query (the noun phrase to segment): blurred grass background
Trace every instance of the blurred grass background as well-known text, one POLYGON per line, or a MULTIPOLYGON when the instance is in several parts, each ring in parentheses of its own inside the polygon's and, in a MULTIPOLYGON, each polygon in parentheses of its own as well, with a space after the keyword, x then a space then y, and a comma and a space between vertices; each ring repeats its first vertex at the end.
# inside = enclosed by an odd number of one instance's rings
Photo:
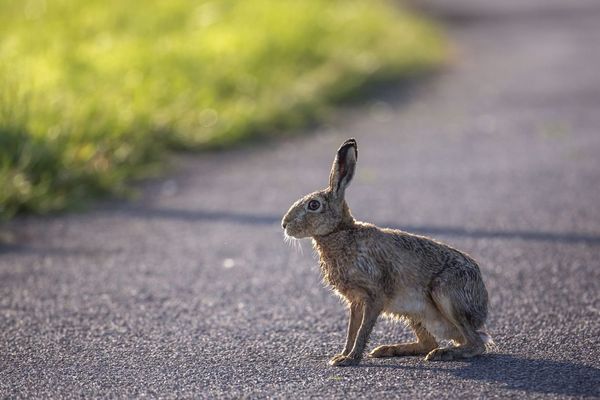
POLYGON ((0 218, 6 219, 19 212, 43 213, 78 205, 85 199, 107 193, 124 194, 128 180, 156 171, 165 152, 174 149, 209 149, 228 146, 259 136, 283 134, 324 116, 330 105, 359 93, 361 89, 374 82, 409 77, 440 64, 445 54, 442 38, 434 26, 392 3, 381 0, 223 0, 217 1, 149 0, 142 3, 113 0, 0 0, 0 218))

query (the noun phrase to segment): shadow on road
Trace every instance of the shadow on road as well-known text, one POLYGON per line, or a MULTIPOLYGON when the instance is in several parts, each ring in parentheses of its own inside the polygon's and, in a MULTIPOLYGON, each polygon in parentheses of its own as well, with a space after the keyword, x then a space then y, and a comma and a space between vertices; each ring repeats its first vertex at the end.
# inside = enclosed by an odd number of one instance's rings
MULTIPOLYGON (((581 234, 572 232, 548 232, 513 230, 493 230, 469 229, 448 226, 414 225, 400 225, 396 223, 378 223, 379 226, 402 230, 422 235, 460 237, 476 239, 514 239, 532 241, 543 241, 548 242, 600 244, 600 235, 581 234)), ((240 213, 224 211, 185 210, 179 209, 157 208, 129 208, 118 211, 128 216, 151 218, 158 218, 182 220, 193 222, 204 221, 214 221, 256 225, 279 225, 281 221, 281 216, 240 213)))
POLYGON ((572 362, 522 358, 506 354, 489 354, 470 361, 458 362, 447 364, 427 364, 422 366, 390 365, 369 365, 369 366, 406 369, 437 371, 451 374, 460 379, 482 381, 502 385, 502 388, 521 391, 582 397, 600 397, 600 369, 572 362), (457 364, 461 364, 461 366, 453 368, 457 364))
MULTIPOLYGON (((416 225, 402 225, 391 223, 378 223, 379 226, 392 228, 418 234, 436 237, 440 236, 477 239, 493 239, 550 242, 566 244, 579 244, 600 245, 600 235, 593 235, 568 232, 548 232, 513 230, 495 230, 467 229, 458 227, 446 226, 416 225)), ((189 210, 164 208, 132 208, 126 207, 109 213, 120 215, 127 218, 161 219, 193 222, 222 222, 247 225, 262 225, 266 226, 279 225, 282 217, 276 215, 256 214, 222 211, 189 210)), ((74 249, 50 248, 36 245, 32 246, 27 244, 30 240, 24 242, 18 241, 10 243, 0 243, 0 254, 5 253, 85 255, 97 254, 101 249, 74 249)))
POLYGON ((570 4, 565 2, 556 2, 545 7, 522 7, 518 9, 507 7, 498 6, 474 7, 472 3, 462 7, 455 2, 445 4, 441 2, 421 1, 415 1, 410 4, 419 11, 442 21, 448 25, 459 26, 478 24, 516 24, 542 22, 563 22, 567 19, 596 18, 600 15, 600 8, 597 3, 587 2, 574 2, 570 4))
POLYGON ((456 227, 416 226, 406 225, 407 226, 388 225, 382 224, 382 226, 387 226, 394 229, 399 229, 418 234, 427 235, 438 235, 479 239, 514 239, 530 241, 544 241, 549 242, 574 243, 600 244, 600 236, 574 233, 570 232, 560 233, 514 230, 493 230, 467 229, 456 227))
POLYGON ((600 396, 600 369, 571 362, 521 358, 509 355, 498 354, 483 357, 475 362, 468 363, 465 367, 457 369, 452 372, 456 376, 465 379, 480 380, 503 384, 506 388, 543 393, 551 393, 575 396, 600 396))

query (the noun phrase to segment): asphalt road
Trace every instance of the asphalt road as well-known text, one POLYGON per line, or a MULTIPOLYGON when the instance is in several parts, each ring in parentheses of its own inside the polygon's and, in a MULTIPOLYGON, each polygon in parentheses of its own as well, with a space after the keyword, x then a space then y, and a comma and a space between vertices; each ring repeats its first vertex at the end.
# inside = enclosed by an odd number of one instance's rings
MULTIPOLYGON (((183 159, 173 177, 146 185, 138 202, 107 202, 88 212, 43 218, 19 218, 2 230, 11 243, 0 246, 0 397, 62 398, 75 397, 245 397, 302 398, 313 397, 426 398, 541 398, 600 397, 600 1, 441 1, 418 3, 444 21, 454 43, 453 58, 443 73, 413 85, 389 88, 360 106, 341 112, 331 124, 299 138, 223 153, 183 159), (279 220, 290 204, 303 193, 325 186, 333 153, 343 138, 356 136, 360 152, 357 176, 346 196, 357 218, 436 237, 478 258, 492 299, 488 329, 499 347, 496 352, 468 362, 427 363, 418 357, 365 360, 359 367, 333 368, 326 361, 341 349, 347 319, 342 304, 323 287, 309 243, 303 243, 303 254, 284 244, 279 220)), ((381 320, 376 327, 369 347, 411 339, 401 325, 381 320)))

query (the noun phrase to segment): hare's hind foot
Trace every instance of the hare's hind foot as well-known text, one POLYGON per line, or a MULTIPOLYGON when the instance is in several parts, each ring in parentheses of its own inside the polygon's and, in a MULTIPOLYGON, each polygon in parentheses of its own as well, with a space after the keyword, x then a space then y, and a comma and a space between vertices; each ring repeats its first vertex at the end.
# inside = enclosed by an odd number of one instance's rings
POLYGON ((410 356, 428 354, 436 346, 427 346, 420 342, 414 342, 410 343, 405 343, 390 345, 383 345, 375 348, 368 356, 374 358, 391 357, 410 356))
POLYGON ((360 360, 361 359, 355 358, 353 358, 346 355, 340 354, 339 354, 330 359, 329 364, 333 366, 351 366, 359 364, 360 360))
POLYGON ((376 348, 368 355, 373 358, 407 356, 422 355, 427 354, 432 350, 438 347, 437 341, 433 335, 427 331, 423 325, 419 320, 407 318, 408 324, 413 330, 417 339, 417 341, 409 343, 403 343, 391 345, 384 345, 376 348))
POLYGON ((429 352, 425 358, 426 361, 448 361, 466 359, 474 357, 481 354, 485 352, 485 346, 473 345, 460 345, 460 346, 448 348, 436 348, 429 352))

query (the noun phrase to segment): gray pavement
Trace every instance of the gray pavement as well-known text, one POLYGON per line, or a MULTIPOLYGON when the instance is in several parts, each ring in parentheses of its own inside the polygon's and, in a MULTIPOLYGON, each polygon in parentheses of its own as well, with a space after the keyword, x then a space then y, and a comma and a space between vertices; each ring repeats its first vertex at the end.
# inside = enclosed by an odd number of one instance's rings
MULTIPOLYGON (((144 185, 143 196, 135 202, 106 202, 85 213, 48 217, 21 217, 2 229, 11 242, 0 246, 0 398, 138 397, 255 398, 543 398, 600 397, 600 1, 442 1, 417 3, 444 22, 454 43, 453 56, 444 72, 414 85, 387 89, 362 105, 340 112, 331 124, 304 136, 228 152, 180 159, 174 176, 144 185), (358 367, 333 368, 326 361, 341 349, 347 317, 342 305, 322 284, 309 242, 299 252, 283 243, 279 219, 298 196, 326 185, 332 154, 343 139, 356 136, 360 152, 357 176, 347 195, 356 218, 436 237, 478 258, 492 299, 488 328, 499 348, 496 352, 468 362, 427 363, 419 357, 366 360, 358 367)), ((383 320, 377 324, 370 346, 411 339, 409 332, 400 325, 383 320)))

